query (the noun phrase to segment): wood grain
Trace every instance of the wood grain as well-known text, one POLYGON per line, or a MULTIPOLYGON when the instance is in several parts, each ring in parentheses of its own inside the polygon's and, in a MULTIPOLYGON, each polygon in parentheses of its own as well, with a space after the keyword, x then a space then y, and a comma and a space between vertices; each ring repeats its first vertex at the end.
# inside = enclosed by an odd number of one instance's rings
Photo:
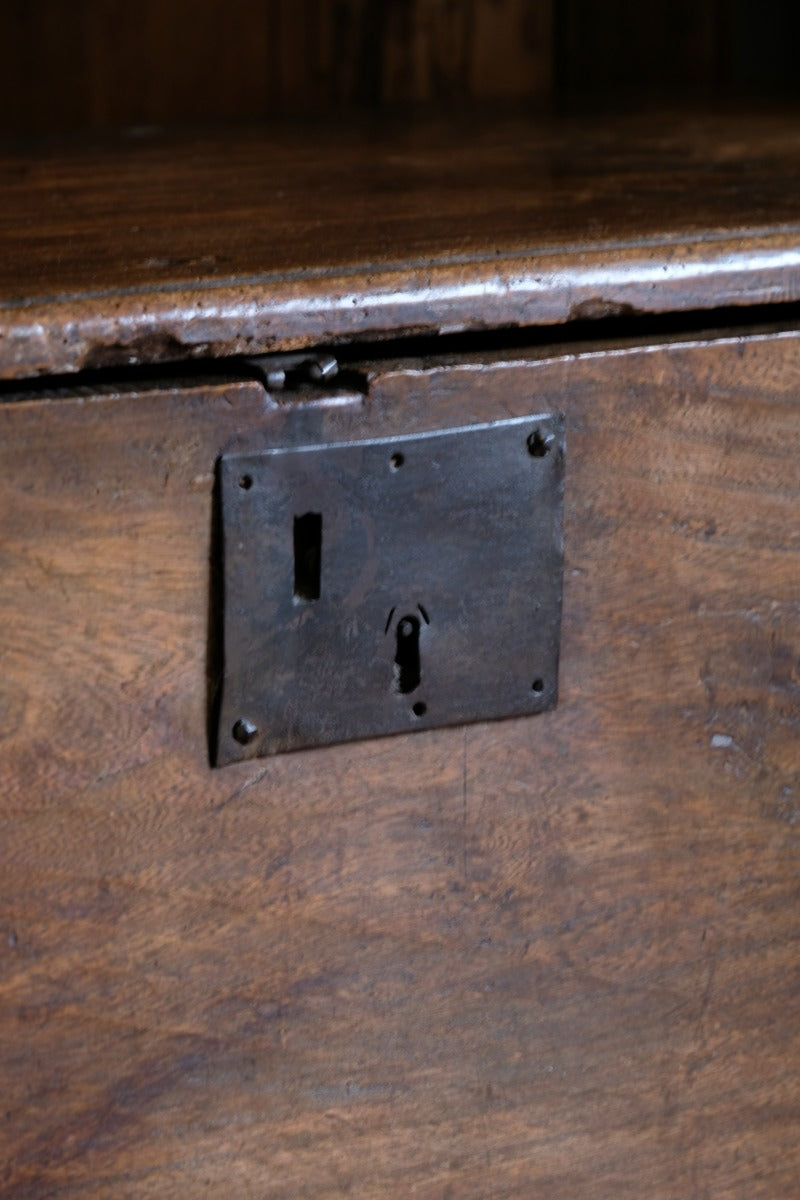
POLYGON ((537 325, 622 313, 676 311, 800 299, 800 155, 795 124, 784 116, 683 123, 664 119, 538 123, 522 120, 476 120, 282 126, 219 135, 126 137, 94 146, 7 153, 0 165, 0 376, 19 377, 84 368, 239 353, 413 332, 537 325))
POLYGON ((541 113, 556 104, 586 114, 609 108, 624 111, 736 100, 752 105, 770 97, 799 95, 794 50, 800 28, 795 5, 786 0, 772 0, 767 17, 756 0, 655 0, 645 6, 632 0, 488 0, 136 0, 6 0, 0 11, 0 40, 7 49, 0 81, 0 135, 12 137, 136 125, 205 121, 239 122, 295 114, 314 116, 403 105, 455 106, 510 98, 541 113))
POLYGON ((800 803, 799 336, 786 334, 533 354, 508 361, 366 365, 370 394, 330 407, 277 406, 253 383, 27 399, 0 405, 0 712, 0 1080, 0 1196, 22 1200, 62 1197, 382 1197, 640 1200, 794 1200, 800 1168, 798 873, 800 803), (567 412, 566 570, 560 706, 542 717, 352 744, 211 771, 206 758, 206 657, 212 470, 220 450, 288 438, 369 436, 531 411, 531 404, 567 412))
POLYGON ((513 97, 539 109, 550 102, 553 76, 551 0, 418 0, 140 0, 134 5, 121 0, 6 0, 0 13, 0 34, 8 52, 0 83, 0 136, 10 137, 121 126, 206 121, 246 121, 297 113, 313 115, 400 103, 449 104, 513 97))

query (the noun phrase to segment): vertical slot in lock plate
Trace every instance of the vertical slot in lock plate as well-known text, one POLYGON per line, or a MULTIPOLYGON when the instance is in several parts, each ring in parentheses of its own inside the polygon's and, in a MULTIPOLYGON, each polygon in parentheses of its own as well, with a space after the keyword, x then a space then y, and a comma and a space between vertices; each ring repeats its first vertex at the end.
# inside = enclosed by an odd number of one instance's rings
POLYGON ((440 726, 541 712, 556 702, 562 578, 563 417, 547 414, 396 438, 284 448, 223 456, 220 461, 224 587, 223 640, 224 667, 216 753, 217 764, 305 747, 440 726))

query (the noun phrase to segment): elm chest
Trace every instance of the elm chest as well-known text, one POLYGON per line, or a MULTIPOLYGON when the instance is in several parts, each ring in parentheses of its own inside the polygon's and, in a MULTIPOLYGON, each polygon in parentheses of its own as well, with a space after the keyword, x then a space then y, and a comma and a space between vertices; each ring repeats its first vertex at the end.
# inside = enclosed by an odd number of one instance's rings
MULTIPOLYGON (((128 138, 3 156, 0 225, 0 629, 0 1197, 184 1197, 612 1200, 795 1200, 800 1176, 799 970, 800 754, 800 140, 790 122, 769 118, 691 123, 413 125, 128 138), (526 710, 482 708, 493 663, 461 648, 452 685, 479 699, 440 722, 420 698, 429 637, 487 595, 502 571, 474 537, 433 612, 406 594, 423 657, 393 649, 407 728, 341 729, 289 754, 229 720, 221 756, 218 686, 224 671, 225 490, 220 462, 255 461, 231 479, 254 496, 264 456, 303 447, 379 446, 388 469, 410 469, 411 448, 466 427, 502 430, 532 416, 543 446, 560 454, 557 589, 561 612, 545 667, 532 668, 526 710)), ((527 586, 538 587, 512 464, 496 471, 494 496, 527 586)), ((330 526, 302 524, 296 594, 314 604, 330 526)), ((467 467, 413 527, 445 526, 474 479, 467 467)), ((512 617, 497 637, 504 679, 528 647, 512 617)), ((368 710, 357 670, 335 704, 368 710)), ((292 707, 292 670, 280 678, 286 707, 292 707)))

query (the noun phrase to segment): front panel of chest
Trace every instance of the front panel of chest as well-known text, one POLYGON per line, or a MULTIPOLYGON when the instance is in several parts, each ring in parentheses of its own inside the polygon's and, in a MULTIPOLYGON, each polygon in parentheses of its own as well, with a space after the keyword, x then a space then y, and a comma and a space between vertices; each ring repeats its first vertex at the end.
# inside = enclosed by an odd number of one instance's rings
MULTIPOLYGON (((255 382, 25 398, 0 405, 0 665, 1 923, 2 1196, 114 1196, 371 1197, 626 1197, 791 1200, 797 1185, 797 862, 800 821, 800 427, 796 397, 800 339, 786 334, 439 364, 370 363, 353 372, 354 386, 276 399, 255 382), (378 441, 524 417, 532 413, 564 414, 563 594, 557 703, 544 711, 210 766, 219 653, 215 472, 219 457, 331 442, 378 441)), ((462 588, 488 586, 478 567, 462 588)))

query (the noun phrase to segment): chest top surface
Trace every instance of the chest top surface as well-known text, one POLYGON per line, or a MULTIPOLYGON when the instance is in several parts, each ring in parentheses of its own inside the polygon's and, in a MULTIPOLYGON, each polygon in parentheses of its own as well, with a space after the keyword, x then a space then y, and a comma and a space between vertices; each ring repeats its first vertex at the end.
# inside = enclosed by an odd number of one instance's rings
POLYGON ((800 129, 793 117, 773 115, 745 117, 648 117, 614 121, 477 120, 363 123, 345 128, 332 124, 182 133, 141 128, 91 143, 6 147, 0 159, 0 378, 22 378, 91 368, 237 354, 393 335, 556 324, 577 318, 781 302, 800 299, 800 129))

